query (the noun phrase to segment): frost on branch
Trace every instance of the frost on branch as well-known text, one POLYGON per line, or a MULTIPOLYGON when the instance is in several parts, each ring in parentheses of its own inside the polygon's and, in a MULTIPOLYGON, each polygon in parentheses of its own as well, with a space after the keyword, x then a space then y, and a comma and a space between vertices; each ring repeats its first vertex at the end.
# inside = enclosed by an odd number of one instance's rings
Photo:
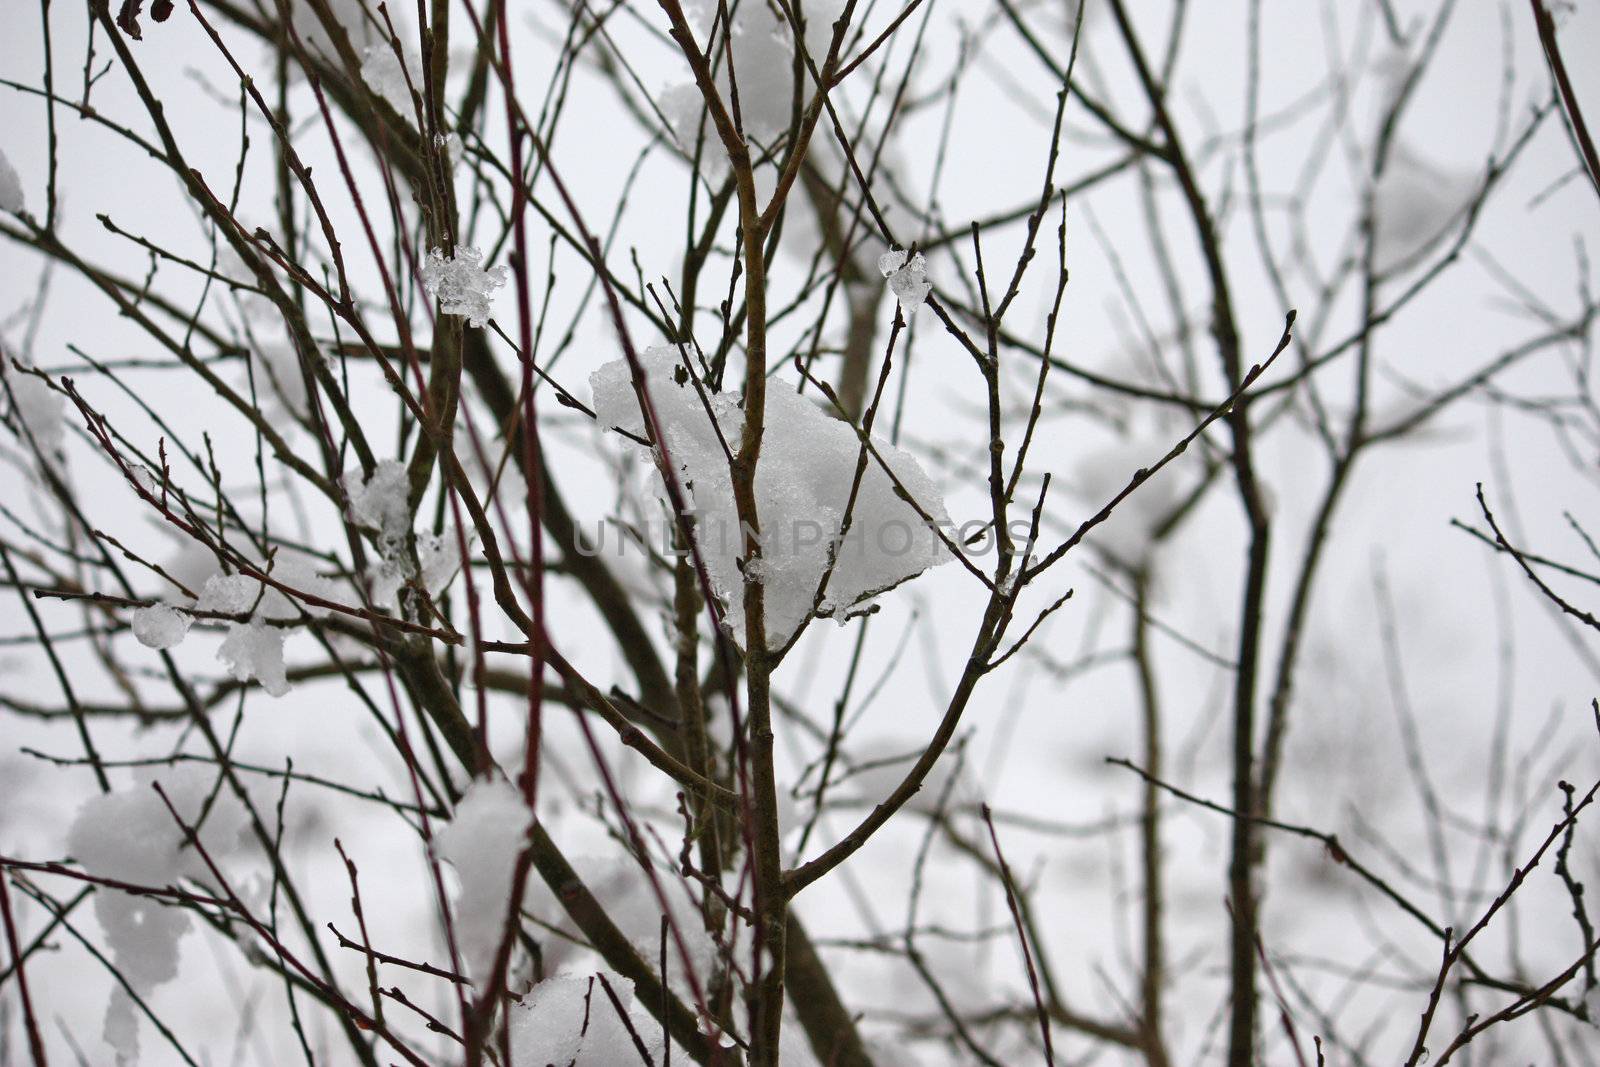
MULTIPOLYGON (((145 887, 162 888, 193 880, 216 892, 209 870, 196 848, 186 846, 183 831, 152 786, 158 781, 186 825, 196 828, 208 855, 218 863, 238 852, 247 818, 243 807, 226 787, 216 791, 216 772, 198 764, 186 763, 167 768, 142 768, 135 772, 133 788, 94 797, 82 806, 68 830, 69 855, 91 875, 145 887)), ((191 926, 187 912, 169 903, 103 886, 94 894, 94 907, 115 964, 134 995, 142 997, 177 976, 180 940, 191 926)), ((138 1022, 133 997, 119 984, 114 986, 105 1016, 103 1038, 115 1051, 118 1065, 138 1061, 138 1022)))
POLYGON ((217 658, 228 667, 231 675, 238 681, 258 680, 265 691, 275 698, 280 698, 289 692, 284 656, 285 630, 253 618, 249 623, 235 622, 230 624, 225 638, 217 653, 217 658))
POLYGON ((613 972, 603 971, 555 975, 539 983, 509 1014, 513 1067, 545 1067, 549 1064, 577 1067, 609 1067, 642 1062, 633 1035, 642 1040, 652 1062, 661 1063, 663 1055, 661 1025, 635 1004, 633 982, 613 972), (625 1024, 601 982, 603 977, 631 1022, 625 1024))
POLYGON ((532 824, 532 816, 521 793, 505 779, 478 779, 469 787, 448 825, 433 835, 434 854, 451 864, 459 875, 460 889, 455 908, 454 933, 469 974, 479 984, 491 975, 494 959, 507 927, 515 865, 532 824))
POLYGON ((878 260, 878 269, 887 280, 888 287, 907 316, 914 315, 925 301, 931 290, 931 285, 926 278, 926 260, 921 252, 909 256, 905 250, 896 249, 884 253, 878 260))
MULTIPOLYGON (((665 451, 677 470, 693 510, 697 544, 736 641, 744 638, 742 582, 748 578, 765 584, 766 628, 774 648, 787 642, 811 614, 835 541, 839 539, 862 446, 854 427, 831 417, 782 378, 768 382, 763 447, 755 485, 763 554, 758 567, 746 569, 740 527, 723 440, 736 448, 744 422, 736 393, 707 394, 722 441, 693 382, 686 379, 676 347, 659 346, 641 355, 652 404, 663 429, 665 451)), ((871 444, 883 463, 870 454, 819 612, 843 618, 875 595, 951 558, 937 534, 899 493, 883 464, 934 524, 949 525, 941 493, 912 456, 875 437, 871 444)), ((648 436, 626 360, 617 360, 599 369, 590 379, 600 425, 648 436)))
POLYGON ((422 267, 422 280, 425 291, 439 302, 441 313, 466 317, 472 327, 484 327, 490 316, 490 295, 507 283, 507 270, 502 265, 484 270, 480 265, 482 254, 478 248, 462 246, 450 257, 446 257, 441 249, 430 250, 422 267))
POLYGON ((131 623, 134 635, 141 644, 152 649, 163 650, 177 646, 187 634, 192 622, 191 616, 165 603, 158 603, 136 609, 133 613, 131 623))
POLYGON ((25 209, 25 199, 19 175, 4 154, 0 152, 0 210, 14 214, 21 214, 25 209))

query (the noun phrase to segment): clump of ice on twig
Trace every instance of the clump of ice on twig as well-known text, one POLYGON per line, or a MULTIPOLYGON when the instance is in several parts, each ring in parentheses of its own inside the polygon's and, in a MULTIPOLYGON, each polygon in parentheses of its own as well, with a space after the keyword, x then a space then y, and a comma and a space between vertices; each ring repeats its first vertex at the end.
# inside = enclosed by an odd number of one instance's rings
POLYGON ((405 465, 397 460, 385 460, 376 464, 370 477, 362 478, 359 473, 347 473, 342 480, 350 501, 351 511, 357 520, 378 530, 386 551, 401 545, 410 530, 409 479, 405 465))
POLYGON ((914 315, 926 300, 932 288, 926 277, 926 260, 921 252, 909 255, 905 250, 893 249, 879 256, 878 269, 887 280, 888 287, 896 298, 902 311, 908 316, 914 315))
POLYGON ((285 630, 257 619, 246 622, 232 622, 216 655, 229 669, 231 675, 240 682, 257 680, 269 695, 279 699, 290 691, 284 659, 285 630))
POLYGON ((208 576, 195 605, 197 611, 236 615, 242 615, 251 611, 261 590, 261 582, 242 574, 219 574, 208 576))
MULTIPOLYGON (((391 459, 377 463, 371 476, 364 479, 359 471, 346 472, 341 481, 349 495, 352 515, 357 521, 378 531, 379 561, 367 571, 368 594, 377 606, 391 606, 402 585, 416 577, 431 596, 438 594, 460 569, 461 557, 458 542, 453 534, 417 533, 415 539, 416 565, 407 553, 407 540, 412 534, 409 500, 409 474, 404 464, 391 459)), ((468 545, 475 539, 475 532, 469 532, 468 545)))
POLYGON ((471 784, 449 823, 433 835, 434 854, 451 864, 459 877, 460 891, 455 904, 453 930, 469 975, 479 984, 489 977, 497 950, 507 930, 515 865, 532 823, 532 815, 521 793, 505 779, 478 779, 471 784))
MULTIPOLYGON (((735 641, 744 641, 743 584, 758 579, 765 588, 766 630, 772 648, 784 644, 809 618, 832 553, 836 559, 824 593, 839 615, 858 609, 873 596, 952 558, 932 526, 950 526, 941 493, 911 455, 874 436, 866 466, 846 531, 844 520, 862 444, 852 424, 833 418, 779 377, 767 386, 762 455, 756 479, 757 510, 763 540, 759 567, 748 567, 724 444, 737 448, 744 420, 736 393, 708 394, 705 402, 681 366, 677 347, 660 345, 640 356, 652 405, 662 427, 664 447, 690 497, 698 546, 735 641), (900 496, 902 487, 916 506, 900 496)), ((600 425, 646 437, 645 424, 626 360, 617 360, 590 376, 600 425)))
POLYGON ((447 257, 440 248, 430 250, 421 269, 423 287, 428 294, 439 302, 441 313, 466 317, 472 327, 484 327, 490 316, 490 298, 492 293, 506 284, 508 271, 502 265, 486 269, 481 267, 482 253, 476 247, 464 246, 458 248, 453 256, 447 257))
POLYGON ((163 650, 178 646, 188 633, 192 620, 190 615, 168 604, 158 603, 136 609, 132 615, 131 624, 134 635, 141 644, 152 649, 163 650))
MULTIPOLYGON (((258 681, 264 691, 276 699, 290 692, 283 652, 287 633, 285 627, 269 624, 269 619, 295 618, 299 613, 287 596, 256 579, 242 574, 214 574, 208 577, 193 610, 233 616, 250 615, 248 619, 231 621, 216 655, 238 682, 258 681)), ((286 564, 283 573, 293 572, 303 581, 316 578, 307 570, 301 574, 296 564, 286 564)))

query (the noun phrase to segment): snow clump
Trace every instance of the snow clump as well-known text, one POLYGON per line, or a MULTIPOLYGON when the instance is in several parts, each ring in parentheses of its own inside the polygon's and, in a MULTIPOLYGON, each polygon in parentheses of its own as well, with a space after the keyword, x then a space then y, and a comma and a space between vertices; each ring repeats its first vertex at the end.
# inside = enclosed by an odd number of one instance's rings
POLYGON ((384 460, 375 465, 372 475, 364 479, 356 472, 347 473, 342 480, 349 497, 352 512, 357 521, 379 530, 384 551, 391 551, 401 546, 410 530, 409 479, 405 465, 397 460, 384 460))
POLYGON ((193 617, 168 604, 157 603, 136 609, 133 613, 131 623, 134 635, 141 644, 149 648, 160 650, 168 649, 179 645, 188 633, 193 617))
POLYGON ((1374 269, 1384 275, 1414 266, 1425 254, 1438 245, 1466 211, 1479 187, 1475 175, 1444 169, 1401 143, 1394 145, 1375 189, 1373 209, 1375 235, 1374 246, 1374 269))
POLYGON ((261 588, 261 582, 242 574, 227 575, 218 573, 208 577, 195 604, 196 611, 211 612, 229 615, 241 615, 250 612, 256 601, 261 588))
POLYGON ((613 972, 603 971, 554 975, 537 984, 510 1013, 510 1041, 513 1052, 513 1067, 546 1067, 547 1063, 575 1067, 605 1067, 642 1062, 634 1035, 643 1043, 651 1062, 658 1063, 663 1059, 661 1026, 634 1002, 633 982, 613 972), (624 1022, 604 987, 608 984, 629 1021, 624 1022))
MULTIPOLYGON (((231 621, 216 655, 235 680, 242 682, 256 680, 269 695, 279 699, 290 691, 284 659, 285 630, 266 621, 268 599, 264 595, 264 583, 242 574, 213 574, 208 578, 194 607, 195 611, 237 616, 255 612, 247 621, 231 621)), ((281 615, 285 609, 294 614, 288 598, 278 594, 281 603, 270 614, 281 615)))
POLYGON ((921 251, 909 256, 905 250, 895 249, 884 253, 878 259, 878 269, 887 280, 888 287, 896 298, 903 312, 910 316, 923 304, 931 291, 931 285, 926 278, 926 261, 921 251))
POLYGON ((408 54, 404 65, 388 41, 366 47, 359 73, 370 90, 389 103, 401 117, 413 117, 417 107, 412 96, 412 82, 408 80, 408 69, 415 70, 417 66, 408 54))
MULTIPOLYGON (((745 134, 763 143, 771 140, 790 128, 796 89, 792 30, 773 4, 745 1, 733 7, 729 29, 732 57, 719 57, 714 80, 720 98, 731 111, 732 91, 729 70, 737 80, 740 117, 745 134)), ((658 104, 681 151, 692 156, 698 141, 703 141, 705 160, 720 160, 725 167, 727 158, 718 134, 712 127, 700 89, 692 82, 673 86, 661 94, 658 104)), ((834 23, 844 6, 836 0, 814 0, 806 5, 806 51, 819 70, 825 61, 834 23)), ((703 38, 711 31, 718 6, 714 3, 690 4, 690 17, 703 38)), ((810 74, 805 72, 799 85, 802 102, 816 89, 810 74)))
MULTIPOLYGON (((760 567, 749 569, 724 444, 737 447, 744 420, 737 393, 707 394, 707 404, 683 370, 676 346, 657 346, 641 354, 646 386, 665 439, 661 443, 690 499, 697 545, 735 641, 744 640, 743 584, 749 579, 765 585, 766 630, 771 647, 782 647, 811 617, 824 576, 828 577, 819 614, 839 617, 858 612, 870 598, 952 558, 933 526, 950 526, 940 492, 913 456, 874 436, 853 507, 849 503, 862 443, 854 426, 830 416, 780 377, 768 381, 762 452, 756 483, 757 509, 762 538, 760 567), (901 498, 901 487, 917 506, 901 498)), ((619 359, 600 368, 590 378, 599 424, 641 437, 648 435, 627 362, 619 359)))
MULTIPOLYGON (((92 876, 158 889, 189 881, 199 882, 212 894, 221 893, 198 850, 186 845, 184 832, 152 785, 158 781, 186 826, 196 828, 207 855, 220 866, 239 851, 247 821, 244 808, 227 788, 217 789, 215 772, 200 764, 186 763, 171 767, 138 769, 131 788, 93 797, 80 808, 68 831, 68 853, 92 876)), ((115 1052, 118 1065, 138 1062, 139 1027, 134 996, 143 997, 177 976, 180 941, 192 924, 188 912, 166 901, 103 886, 94 896, 94 908, 117 970, 132 991, 114 983, 104 1019, 103 1038, 115 1052)))
POLYGON ((0 152, 0 210, 14 214, 21 214, 25 208, 25 199, 19 175, 5 155, 0 152))
MULTIPOLYGON (((407 538, 412 535, 409 501, 409 476, 405 464, 394 460, 378 462, 370 478, 363 478, 359 471, 346 472, 342 479, 356 521, 379 531, 378 547, 381 559, 367 571, 368 595, 376 606, 391 607, 403 584, 416 577, 431 596, 438 594, 458 572, 461 560, 458 543, 454 535, 415 534, 416 567, 407 552, 407 538)), ((476 539, 475 531, 468 531, 468 545, 476 539)))
MULTIPOLYGON (((453 929, 469 975, 480 984, 490 976, 494 959, 507 927, 516 862, 532 824, 532 815, 521 793, 505 779, 478 779, 471 784, 448 825, 433 835, 434 854, 453 865, 460 880, 453 929)), ((557 1058, 551 1062, 567 1063, 570 1058, 557 1058)))
POLYGON ((268 694, 278 699, 289 692, 284 656, 285 630, 254 618, 249 623, 235 622, 230 624, 224 640, 217 653, 217 658, 228 667, 231 675, 241 683, 256 679, 268 694))
POLYGON ((423 287, 428 294, 439 302, 441 313, 466 317, 472 327, 482 328, 490 318, 490 295, 507 283, 507 270, 503 265, 485 269, 480 266, 482 254, 476 247, 464 246, 458 248, 454 256, 446 257, 441 248, 430 249, 421 271, 423 287))

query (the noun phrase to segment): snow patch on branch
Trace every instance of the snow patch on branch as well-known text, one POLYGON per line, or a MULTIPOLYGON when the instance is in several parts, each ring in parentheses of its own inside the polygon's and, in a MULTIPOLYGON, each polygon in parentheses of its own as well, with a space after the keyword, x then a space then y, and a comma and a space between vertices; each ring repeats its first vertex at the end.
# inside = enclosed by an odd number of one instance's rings
POLYGON ((404 64, 389 42, 381 42, 364 49, 360 75, 370 90, 388 102, 402 118, 413 118, 417 109, 412 95, 413 85, 420 90, 420 84, 408 79, 408 69, 415 70, 417 66, 408 55, 404 64))
MULTIPOLYGON (((717 92, 731 116, 734 82, 736 82, 740 117, 745 134, 761 142, 770 141, 789 129, 794 111, 797 84, 794 75, 796 51, 790 26, 771 4, 747 1, 733 8, 729 30, 731 61, 722 46, 720 26, 710 52, 713 57, 717 92)), ((674 86, 661 94, 658 105, 680 150, 692 158, 698 142, 703 141, 703 161, 720 161, 721 168, 727 165, 726 151, 712 124, 700 90, 694 82, 674 86)), ((814 0, 806 6, 805 49, 820 72, 824 65, 834 23, 844 6, 836 0, 814 0)), ((703 40, 713 30, 716 3, 690 4, 690 16, 703 40)), ((809 71, 803 73, 798 85, 802 108, 816 88, 809 71)))
POLYGON ((409 503, 409 476, 405 465, 397 460, 387 460, 377 463, 370 477, 363 479, 358 472, 345 473, 342 481, 350 500, 351 510, 356 520, 378 530, 386 553, 402 545, 410 530, 411 518, 409 503))
MULTIPOLYGON (((521 793, 505 779, 478 779, 468 789, 449 823, 433 836, 434 854, 452 865, 459 877, 460 889, 455 905, 454 934, 469 975, 480 985, 490 976, 496 954, 507 929, 515 866, 532 824, 532 815, 521 793)), ((569 1062, 559 1058, 551 1062, 569 1062)))
POLYGON ((197 611, 236 615, 242 615, 251 611, 257 600, 261 589, 261 583, 255 579, 242 574, 219 574, 208 577, 194 606, 197 611))
MULTIPOLYGON (((755 485, 762 548, 757 567, 746 560, 726 451, 739 443, 744 419, 736 393, 701 394, 683 366, 676 346, 658 346, 641 354, 648 392, 663 432, 665 449, 689 498, 698 546, 735 641, 744 640, 743 584, 749 579, 765 585, 766 630, 773 648, 786 643, 811 617, 832 553, 835 559, 819 613, 839 618, 859 611, 872 597, 953 558, 918 509, 935 525, 950 525, 941 493, 913 456, 874 436, 866 464, 853 508, 849 500, 862 445, 854 427, 829 415, 782 378, 772 378, 767 387, 762 456, 755 485), (900 496, 901 486, 917 506, 900 496)), ((590 376, 599 425, 648 436, 627 361, 618 359, 590 376)))
POLYGON ((513 1067, 544 1067, 548 1064, 600 1067, 642 1062, 634 1037, 643 1042, 651 1062, 663 1062, 661 1025, 635 1003, 633 982, 613 972, 603 969, 592 972, 554 975, 537 984, 509 1014, 513 1067), (616 997, 615 1005, 606 991, 607 984, 616 997))
POLYGON ((1415 266, 1430 250, 1438 247, 1464 215, 1480 188, 1476 175, 1445 169, 1403 144, 1394 144, 1374 192, 1373 213, 1374 231, 1374 269, 1382 276, 1415 266))
POLYGON ((0 210, 19 215, 25 210, 25 198, 19 175, 3 152, 0 152, 0 210))

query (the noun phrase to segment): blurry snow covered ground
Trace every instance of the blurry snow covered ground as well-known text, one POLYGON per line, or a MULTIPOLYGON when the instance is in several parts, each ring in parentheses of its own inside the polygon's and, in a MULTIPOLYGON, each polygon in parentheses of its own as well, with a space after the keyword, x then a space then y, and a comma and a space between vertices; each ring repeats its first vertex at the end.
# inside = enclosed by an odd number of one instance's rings
MULTIPOLYGON (((1374 824, 1401 855, 1416 843, 1418 799, 1408 781, 1371 579, 1380 564, 1400 616, 1405 674, 1438 792, 1480 818, 1485 770, 1502 757, 1513 773, 1549 720, 1556 739, 1526 767, 1526 788, 1545 788, 1557 773, 1591 775, 1597 763, 1583 707, 1596 681, 1512 572, 1446 523, 1471 516, 1475 480, 1514 496, 1531 541, 1567 545, 1561 510, 1600 520, 1551 437, 1470 403, 1426 444, 1389 451, 1363 473, 1322 590, 1280 815, 1353 835, 1374 824), (1495 751, 1495 716, 1504 706, 1515 724, 1512 749, 1495 751)), ((1115 568, 1071 571, 1079 596, 1041 632, 1040 652, 988 681, 968 719, 957 795, 1078 828, 1134 812, 1138 784, 1101 760, 1136 753, 1136 719, 1124 666, 1074 673, 1068 666, 1090 647, 1116 647, 1126 624, 1115 568)), ((881 614, 843 629, 814 625, 777 677, 784 696, 822 722, 864 631, 864 663, 900 665, 896 683, 854 706, 864 761, 914 751, 947 699, 981 602, 968 575, 944 566, 885 599, 881 614)), ((446 958, 421 848, 379 803, 344 802, 297 784, 286 803, 286 854, 309 888, 309 908, 349 932, 348 886, 331 842, 338 837, 360 867, 372 940, 398 956, 446 958)), ((1047 946, 1074 1003, 1111 1015, 1118 1001, 1097 973, 1126 981, 1138 942, 1119 896, 1134 884, 1132 841, 1040 833, 1000 820, 1010 863, 1033 882, 1050 915, 1047 946)), ((1492 137, 1500 55, 1498 20, 1462 17, 1446 39, 1442 63, 1424 86, 1393 188, 1393 234, 1407 256, 1452 217, 1449 176, 1472 176, 1492 137)), ((281 1023, 282 990, 203 930, 178 942, 177 979, 152 985, 151 999, 187 1047, 212 1061, 289 1062, 294 1039, 281 1023)), ((246 703, 237 754, 260 765, 380 785, 389 797, 408 796, 404 776, 381 734, 334 683, 246 703)), ((1025 103, 1013 103, 1002 71, 968 81, 955 118, 959 136, 940 194, 946 217, 958 224, 1036 195, 1041 139, 1025 103)), ((986 487, 971 471, 976 413, 966 360, 924 316, 912 327, 915 360, 900 443, 938 482, 956 522, 983 514, 986 487)), ((1528 286, 1560 300, 1572 277, 1570 231, 1595 210, 1581 182, 1533 203, 1572 164, 1569 146, 1549 129, 1516 175, 1517 186, 1480 240, 1528 286)), ((1524 326, 1482 266, 1471 265, 1392 328, 1385 351, 1408 380, 1449 382, 1524 326)), ((87 769, 55 770, 19 750, 76 755, 64 732, 8 713, 0 758, 0 853, 48 860, 71 848, 64 831, 95 788, 87 769)), ((127 252, 93 220, 97 210, 176 240, 194 240, 194 220, 163 179, 130 184, 134 154, 66 126, 61 167, 67 228, 78 246, 110 256, 127 252)), ((1162 621, 1226 655, 1240 553, 1231 501, 1216 501, 1165 555, 1154 607, 1162 621)), ((1312 957, 1347 951, 1363 894, 1310 845, 1273 840, 1266 943, 1312 957)), ((797 903, 816 937, 871 937, 899 929, 922 825, 910 818, 797 903)), ((1071 357, 1132 381, 1148 371, 1143 339, 1082 212, 1068 214, 1071 269, 1062 340, 1071 357)), ((1034 454, 1078 495, 1072 525, 1184 432, 1179 422, 1132 426, 1128 435, 1050 411, 1034 454)), ((1201 654, 1157 635, 1177 780, 1219 799, 1226 789, 1224 686, 1201 654)), ((216 131, 213 142, 193 146, 207 172, 232 173, 237 120, 194 86, 232 84, 192 24, 177 18, 143 44, 176 124, 216 131)), ((1174 807, 1167 838, 1175 911, 1174 961, 1215 945, 1223 928, 1223 821, 1174 807)), ((90 1063, 107 1059, 99 1038, 114 984, 70 937, 28 968, 53 1049, 82 1046, 90 1063)), ((96 356, 146 353, 139 335, 58 270, 33 347, 39 366, 70 368, 69 341, 96 356)), ((565 130, 564 178, 598 214, 615 200, 627 175, 611 131, 631 128, 610 93, 580 71, 585 120, 565 130)), ((567 498, 592 523, 613 510, 623 445, 550 404, 548 446, 567 498)), ((545 820, 575 857, 605 851, 607 827, 579 806, 594 777, 564 711, 550 709, 545 820)), ((675 271, 682 167, 661 154, 630 193, 622 230, 650 272, 675 271)), ((930 939, 924 949, 947 994, 968 1006, 1026 997, 1012 941, 971 946, 930 939)), ((950 849, 936 845, 917 921, 971 930, 1004 922, 1004 905, 950 849)), ((933 999, 901 963, 876 953, 839 952, 841 983, 853 1006, 886 1016, 933 1012, 933 999)), ((128 374, 152 382, 193 431, 212 430, 223 462, 247 479, 252 443, 193 382, 128 374)), ((1304 517, 1320 461, 1308 436, 1289 428, 1264 456, 1278 517, 1304 517)), ((1266 82, 1288 101, 1314 76, 1299 57, 1323 53, 1318 21, 1284 14, 1271 22, 1266 82)), ((0 142, 38 211, 45 167, 42 111, 11 97, 0 142)), ((1124 564, 1149 531, 1140 527, 1197 469, 1194 450, 1097 539, 1124 564)), ((559 612, 568 654, 596 678, 621 677, 611 639, 581 610, 559 612)), ((656 924, 638 875, 598 856, 589 868, 643 938, 656 924)), ((849 780, 809 847, 833 840, 894 781, 869 771, 849 780)), ((89 461, 73 423, 69 472, 81 492, 140 515, 132 490, 89 461)), ((1196 1047, 1221 989, 1186 982, 1169 1007, 1178 1047, 1196 1047)), ((30 328, 14 311, 34 289, 35 261, 0 245, 8 347, 30 328)), ((38 659, 0 648, 4 693, 49 705, 58 697, 38 659)), ((593 962, 572 953, 521 1022, 567 1013, 593 962)), ((618 355, 608 328, 590 323, 557 374, 570 387, 618 355)), ((164 755, 175 733, 95 722, 103 749, 126 755, 164 755)), ((1224 16, 1191 19, 1191 57, 1235 57, 1234 4, 1224 16)), ((37 23, 21 17, 0 48, 8 77, 39 78, 37 23)), ((895 150, 912 184, 930 173, 938 120, 922 114, 895 150)), ((218 679, 224 628, 195 626, 179 652, 186 671, 218 679)), ((636 761, 616 758, 624 789, 645 810, 671 811, 671 793, 636 761)), ((1250 351, 1269 352, 1284 311, 1244 284, 1250 351)), ((1243 113, 1211 59, 1195 59, 1180 84, 1204 90, 1217 116, 1243 113)), ((1143 241, 1132 194, 1094 207, 1114 241, 1143 241)), ((1600 13, 1582 9, 1562 30, 1575 58, 1600 48, 1600 13)), ((1529 86, 1544 83, 1527 25, 1513 17, 1519 74, 1529 86)), ((1353 196, 1314 221, 1331 244, 1360 209, 1353 196)), ((166 559, 163 537, 137 516, 116 533, 166 559)), ((450 991, 390 974, 433 1011, 453 1011, 450 991)), ((1005 380, 1016 405, 1029 402, 1032 366, 1018 360, 1005 380)), ((49 434, 51 398, 33 391, 23 417, 49 434)), ((956 47, 951 22, 936 17, 929 34, 935 57, 956 47)), ((903 1049, 906 1065, 961 1062, 930 1046, 903 1049)), ((245 214, 270 219, 270 188, 248 188, 245 214)), ((84 908, 76 921, 101 943, 116 927, 84 908)), ((1600 100, 1600 75, 1574 62, 1584 100, 1600 100)), ((555 297, 570 306, 585 283, 569 265, 555 297)), ((1104 150, 1086 141, 1065 155, 1086 171, 1104 150)), ((999 33, 992 48, 1025 70, 1022 46, 999 33)), ((1531 914, 1561 905, 1540 882, 1525 906, 1531 914)), ((22 506, 23 478, 7 467, 2 496, 22 506)), ((649 589, 636 555, 619 564, 623 580, 649 589)), ((780 747, 800 749, 803 731, 780 718, 780 747)), ((320 1015, 308 1034, 316 1048, 338 1043, 320 1015)), ((142 1022, 146 1063, 170 1053, 142 1022)), ((524 57, 543 49, 542 37, 516 24, 524 57)), ((1532 366, 1514 381, 1534 391, 1551 369, 1532 366)), ((684 72, 663 62, 652 85, 676 85, 684 72)), ((957 286, 933 256, 927 273, 936 286, 957 286)), ((516 753, 514 729, 495 735, 502 756, 516 753)), ((358 957, 346 952, 351 988, 362 988, 358 957)), ((1041 321, 1049 293, 1025 291, 1041 321)), ((120 791, 153 773, 116 773, 120 791)), ((26 619, 10 617, 4 634, 26 633, 26 619)), ((1102 19, 1085 47, 1108 41, 1102 19)), ((108 389, 94 397, 126 417, 108 389)), ((1298 134, 1280 148, 1297 161, 1298 134)), ((128 827, 114 812, 100 829, 128 827)), ((1524 946, 1538 959, 1558 946, 1524 946)))

